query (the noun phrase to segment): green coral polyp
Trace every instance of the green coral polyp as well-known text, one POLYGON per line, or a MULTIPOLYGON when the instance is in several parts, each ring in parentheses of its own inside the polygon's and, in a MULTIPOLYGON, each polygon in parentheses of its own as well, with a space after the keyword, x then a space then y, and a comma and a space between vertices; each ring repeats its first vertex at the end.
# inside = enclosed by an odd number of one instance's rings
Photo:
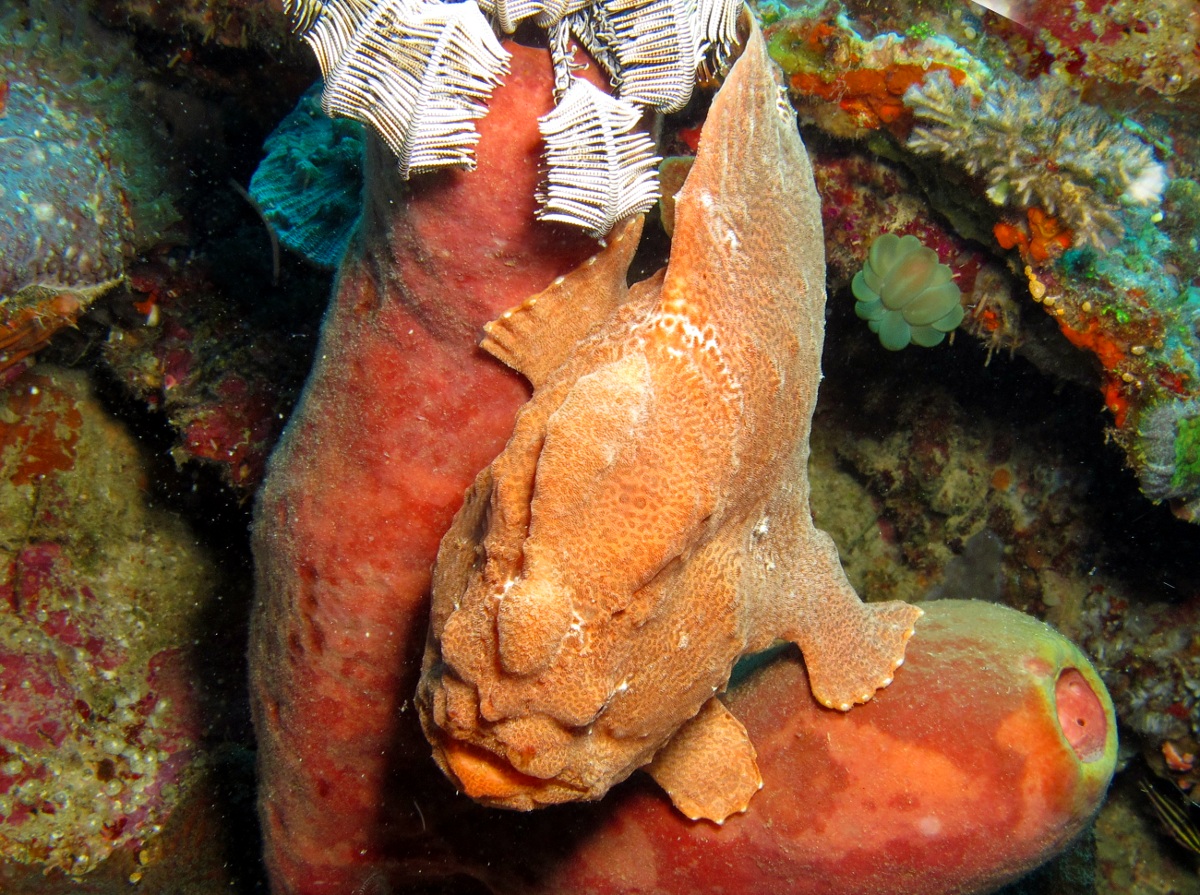
POLYGON ((852 289, 856 299, 856 313, 879 336, 881 344, 889 350, 898 351, 912 343, 926 347, 936 346, 962 321, 964 314, 960 301, 961 294, 950 268, 940 263, 937 254, 911 235, 900 237, 889 233, 879 237, 870 246, 865 267, 853 278, 852 289))

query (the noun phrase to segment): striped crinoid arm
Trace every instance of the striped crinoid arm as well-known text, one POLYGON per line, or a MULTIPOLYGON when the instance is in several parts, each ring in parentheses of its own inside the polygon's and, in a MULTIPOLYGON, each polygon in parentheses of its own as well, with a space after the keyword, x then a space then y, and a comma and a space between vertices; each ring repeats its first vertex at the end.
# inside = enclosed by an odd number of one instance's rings
POLYGON ((559 4, 556 0, 489 0, 479 0, 478 5, 484 13, 494 19, 505 34, 512 34, 521 21, 546 13, 547 7, 556 8, 559 4))
POLYGON ((658 197, 657 163, 661 160, 654 155, 654 145, 646 134, 635 130, 643 111, 625 100, 609 96, 587 82, 575 78, 555 109, 540 119, 539 127, 546 145, 545 156, 548 167, 546 188, 539 194, 539 218, 579 226, 600 237, 619 221, 649 209, 658 197))
POLYGON ((327 80, 321 105, 326 114, 360 120, 373 126, 396 156, 403 175, 450 166, 473 168, 478 133, 472 123, 486 113, 485 103, 507 68, 508 54, 497 41, 485 17, 474 2, 445 3, 434 0, 379 0, 370 6, 361 0, 331 0, 314 13, 301 12, 296 22, 311 22, 303 37, 313 48, 327 80))
POLYGON ((323 0, 283 0, 283 10, 290 20, 294 31, 302 35, 308 32, 322 13, 326 4, 323 0))
POLYGON ((512 34, 519 23, 527 19, 532 19, 539 27, 550 28, 558 24, 564 17, 589 5, 592 0, 478 0, 478 5, 485 14, 493 19, 505 33, 512 34))
POLYGON ((388 140, 405 170, 425 171, 449 165, 474 168, 474 146, 479 137, 472 122, 487 113, 486 102, 508 68, 509 53, 501 47, 488 23, 476 5, 469 2, 439 3, 421 5, 418 18, 410 25, 410 48, 406 61, 412 64, 412 72, 424 64, 418 94, 414 97, 407 156, 388 140))
POLYGON ((294 31, 301 36, 314 52, 324 78, 328 79, 332 70, 344 55, 359 25, 371 11, 371 3, 367 0, 285 0, 284 10, 291 17, 294 31))
POLYGON ((744 6, 743 0, 698 0, 699 30, 703 46, 700 70, 706 75, 721 73, 727 68, 731 54, 738 43, 738 18, 744 6))
MULTIPOLYGON (((584 5, 566 16, 563 21, 569 31, 568 37, 573 37, 608 75, 614 84, 619 80, 621 67, 615 53, 616 36, 609 17, 604 7, 597 3, 584 5)), ((555 51, 556 32, 551 29, 551 52, 555 51)), ((563 48, 567 45, 564 39, 563 48)))
POLYGON ((697 0, 602 0, 599 4, 611 27, 615 43, 613 50, 620 69, 616 77, 618 93, 624 99, 665 112, 676 112, 686 104, 692 93, 698 68, 705 49, 697 0))

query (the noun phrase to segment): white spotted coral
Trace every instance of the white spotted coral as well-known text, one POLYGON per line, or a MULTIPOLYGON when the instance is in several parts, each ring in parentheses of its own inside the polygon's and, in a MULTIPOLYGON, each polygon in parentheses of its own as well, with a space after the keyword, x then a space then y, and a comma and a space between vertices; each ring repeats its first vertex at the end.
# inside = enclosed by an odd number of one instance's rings
POLYGON ((888 233, 877 238, 870 246, 865 266, 852 280, 852 289, 856 299, 856 314, 867 321, 871 330, 879 335, 882 346, 896 352, 913 343, 929 348, 938 344, 964 319, 959 287, 953 282, 951 269, 940 263, 937 254, 911 235, 901 237, 888 233))
POLYGON ((1029 83, 997 72, 985 86, 981 98, 969 85, 956 86, 945 72, 934 72, 905 92, 904 103, 912 109, 917 123, 906 145, 921 154, 938 155, 986 181, 988 199, 1002 208, 1040 206, 1075 232, 1078 242, 1088 242, 1104 250, 1123 235, 1120 205, 1155 205, 1161 200, 1167 173, 1148 145, 1096 108, 1085 104, 1067 83, 1047 75, 1029 83))

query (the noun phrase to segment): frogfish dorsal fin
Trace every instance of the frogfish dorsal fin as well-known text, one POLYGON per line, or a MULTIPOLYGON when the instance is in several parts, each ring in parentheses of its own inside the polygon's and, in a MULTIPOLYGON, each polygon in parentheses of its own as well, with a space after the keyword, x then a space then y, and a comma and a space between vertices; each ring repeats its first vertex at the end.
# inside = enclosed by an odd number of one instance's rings
POLYGON ((481 347, 505 364, 526 376, 535 388, 539 388, 549 375, 563 363, 589 331, 606 318, 624 301, 628 292, 626 277, 642 233, 643 217, 639 215, 629 219, 613 229, 601 251, 545 289, 486 325, 481 347))

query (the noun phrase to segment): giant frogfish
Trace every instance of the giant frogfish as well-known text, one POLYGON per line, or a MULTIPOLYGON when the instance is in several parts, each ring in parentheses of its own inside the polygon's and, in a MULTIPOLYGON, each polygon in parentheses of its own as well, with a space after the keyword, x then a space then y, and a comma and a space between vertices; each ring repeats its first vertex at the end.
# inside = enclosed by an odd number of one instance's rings
POLYGON ((783 638, 800 646, 816 699, 833 709, 848 710, 890 683, 921 610, 900 602, 864 604, 846 579, 833 541, 811 521, 807 466, 824 331, 825 270, 819 199, 805 148, 758 29, 752 24, 745 48, 712 104, 691 173, 677 198, 670 258, 665 270, 628 288, 625 280, 643 225, 637 218, 614 230, 600 254, 486 327, 485 349, 529 378, 535 389, 505 450, 477 477, 441 546, 434 571, 431 626, 417 702, 437 762, 458 788, 485 804, 518 809, 598 797, 644 766, 686 816, 720 821, 746 808, 761 782, 750 738, 719 699, 737 659, 783 638))

